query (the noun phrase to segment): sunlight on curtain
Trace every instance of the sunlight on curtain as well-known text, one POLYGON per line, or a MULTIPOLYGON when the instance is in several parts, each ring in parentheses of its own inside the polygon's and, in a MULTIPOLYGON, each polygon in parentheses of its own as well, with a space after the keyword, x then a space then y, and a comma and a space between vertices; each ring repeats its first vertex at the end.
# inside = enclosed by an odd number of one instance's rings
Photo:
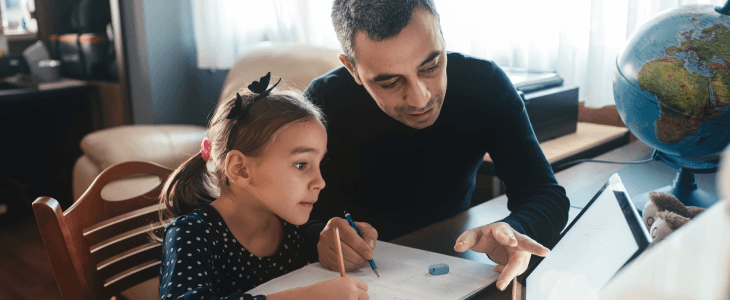
MULTIPOLYGON (((615 68, 615 60, 629 36, 635 29, 664 10, 687 4, 705 4, 722 5, 726 0, 523 0, 501 1, 467 0, 435 0, 447 49, 494 61, 504 67, 556 72, 565 79, 565 85, 576 85, 580 87, 580 99, 589 107, 600 107, 614 104, 612 85, 615 68)), ((225 69, 231 67, 237 57, 264 41, 281 42, 296 42, 335 48, 340 48, 330 18, 332 0, 219 0, 192 0, 196 41, 198 48, 198 68, 225 69)))
POLYGON ((580 99, 589 107, 600 107, 614 104, 612 85, 615 68, 615 60, 632 32, 638 27, 664 10, 687 4, 705 4, 722 5, 726 0, 555 0, 549 1, 533 0, 491 1, 455 0, 436 0, 436 6, 441 18, 441 25, 447 49, 494 61, 501 66, 541 71, 555 71, 564 78, 566 85, 576 85, 580 87, 580 99))
POLYGON ((190 0, 193 8, 193 22, 197 49, 198 67, 202 69, 228 69, 233 65, 237 57, 259 46, 264 42, 295 42, 336 48, 340 47, 330 20, 332 0, 316 0, 310 1, 292 0, 190 0))

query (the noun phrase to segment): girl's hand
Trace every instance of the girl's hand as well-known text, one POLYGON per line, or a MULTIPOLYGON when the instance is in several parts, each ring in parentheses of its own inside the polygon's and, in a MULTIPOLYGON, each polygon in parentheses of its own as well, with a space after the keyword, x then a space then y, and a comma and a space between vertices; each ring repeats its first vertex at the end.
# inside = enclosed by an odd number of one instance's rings
POLYGON ((368 287, 366 283, 358 279, 346 276, 328 280, 305 287, 306 291, 301 299, 327 299, 368 300, 369 298, 367 293, 368 287))
POLYGON ((366 283, 358 279, 350 277, 340 277, 299 288, 298 288, 267 296, 267 299, 275 300, 284 299, 290 299, 317 300, 322 299, 345 300, 369 300, 369 296, 366 292, 368 288, 366 283))

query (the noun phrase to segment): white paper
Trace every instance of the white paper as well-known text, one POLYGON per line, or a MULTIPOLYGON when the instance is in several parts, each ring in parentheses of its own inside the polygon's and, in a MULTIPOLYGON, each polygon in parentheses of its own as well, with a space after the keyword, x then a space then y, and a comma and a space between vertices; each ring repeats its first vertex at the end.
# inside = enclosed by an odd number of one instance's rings
MULTIPOLYGON (((368 284, 368 293, 371 300, 441 299, 465 299, 481 290, 496 281, 499 274, 492 271, 493 265, 397 245, 382 241, 378 241, 374 259, 381 277, 379 279, 370 268, 366 268, 347 273, 347 275, 362 280, 368 284), (439 263, 446 263, 449 267, 449 273, 441 275, 432 275, 428 273, 428 266, 439 263)), ((341 276, 339 272, 326 269, 320 263, 315 263, 272 280, 247 292, 255 295, 262 294, 267 295, 298 287, 305 286, 341 276)))

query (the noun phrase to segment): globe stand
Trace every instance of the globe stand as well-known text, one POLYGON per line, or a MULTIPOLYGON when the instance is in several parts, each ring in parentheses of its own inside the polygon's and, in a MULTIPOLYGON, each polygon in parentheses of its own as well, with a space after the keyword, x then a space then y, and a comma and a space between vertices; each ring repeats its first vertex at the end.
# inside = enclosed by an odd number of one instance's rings
POLYGON ((727 1, 725 5, 722 7, 716 7, 715 10, 719 13, 726 15, 730 15, 730 1, 727 1))
MULTIPOLYGON (((717 166, 719 159, 704 161, 698 161, 686 159, 681 157, 664 153, 654 149, 653 155, 653 159, 660 161, 678 170, 676 177, 671 185, 654 190, 656 192, 662 192, 672 194, 686 206, 693 206, 706 208, 717 202, 719 199, 713 195, 697 187, 694 175, 696 173, 700 174, 713 173, 717 171, 717 166)), ((650 191, 634 197, 633 202, 638 210, 643 211, 643 206, 648 200, 650 191)))

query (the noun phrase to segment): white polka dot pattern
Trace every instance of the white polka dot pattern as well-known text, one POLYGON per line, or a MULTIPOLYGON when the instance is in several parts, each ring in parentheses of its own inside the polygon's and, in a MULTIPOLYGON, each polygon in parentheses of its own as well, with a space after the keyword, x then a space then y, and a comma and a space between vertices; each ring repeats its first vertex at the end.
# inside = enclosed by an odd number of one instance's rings
POLYGON ((244 292, 270 280, 307 265, 307 260, 316 261, 315 245, 304 237, 303 230, 297 226, 285 223, 282 244, 272 256, 258 257, 249 252, 233 237, 224 221, 212 206, 206 205, 189 214, 178 217, 167 227, 164 240, 160 281, 160 299, 255 299, 244 292))

